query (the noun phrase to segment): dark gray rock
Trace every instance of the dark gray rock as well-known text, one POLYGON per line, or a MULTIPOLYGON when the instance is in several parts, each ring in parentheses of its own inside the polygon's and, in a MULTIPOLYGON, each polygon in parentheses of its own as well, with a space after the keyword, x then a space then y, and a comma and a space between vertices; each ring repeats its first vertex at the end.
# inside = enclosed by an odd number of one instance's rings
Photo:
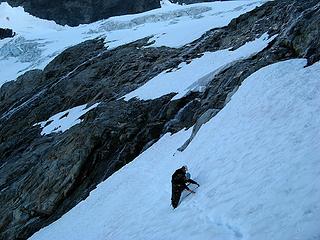
POLYGON ((137 13, 142 12, 160 7, 160 3, 159 0, 104 0, 58 0, 54 1, 46 0, 7 0, 8 3, 13 6, 23 6, 27 12, 33 15, 44 19, 53 20, 59 24, 64 25, 66 24, 71 26, 75 26, 80 24, 89 23, 114 16, 137 13))
MULTIPOLYGON (((296 57, 306 57, 310 65, 319 59, 319 1, 278 0, 270 2, 234 20, 226 27, 211 30, 189 45, 179 49, 161 48, 142 48, 148 44, 148 39, 144 39, 110 50, 105 48, 102 39, 90 40, 68 49, 52 61, 43 71, 37 70, 26 73, 13 82, 7 83, 0 89, 0 214, 0 239, 25 239, 40 228, 52 222, 80 201, 87 197, 89 192, 99 183, 137 156, 168 131, 174 132, 194 126, 192 138, 201 126, 222 109, 246 77, 263 67, 276 62, 296 57), (122 96, 140 86, 161 72, 176 67, 182 62, 197 58, 204 52, 233 47, 235 49, 243 44, 260 36, 266 32, 277 37, 267 48, 254 56, 233 63, 212 78, 204 92, 192 92, 181 99, 172 101, 173 93, 154 100, 144 101, 133 99, 127 102, 120 100, 122 96), (54 114, 78 105, 100 102, 99 106, 82 117, 83 122, 60 134, 40 135, 41 129, 33 124, 47 119, 54 114)), ((193 140, 191 138, 181 149, 182 150, 193 140)))
POLYGON ((0 40, 6 38, 10 38, 14 36, 15 34, 12 29, 4 28, 0 28, 0 40))
POLYGON ((300 56, 308 59, 308 65, 312 64, 320 60, 320 55, 319 51, 320 47, 320 1, 312 1, 316 5, 311 5, 309 9, 305 11, 300 15, 298 19, 292 20, 293 24, 289 27, 285 36, 283 36, 281 43, 285 46, 292 49, 296 54, 300 56))
POLYGON ((2 112, 9 109, 14 107, 15 104, 18 104, 24 101, 25 97, 31 94, 35 94, 43 85, 44 78, 42 70, 34 70, 27 72, 19 77, 18 77, 16 81, 12 81, 4 83, 0 90, 0 111, 2 112))

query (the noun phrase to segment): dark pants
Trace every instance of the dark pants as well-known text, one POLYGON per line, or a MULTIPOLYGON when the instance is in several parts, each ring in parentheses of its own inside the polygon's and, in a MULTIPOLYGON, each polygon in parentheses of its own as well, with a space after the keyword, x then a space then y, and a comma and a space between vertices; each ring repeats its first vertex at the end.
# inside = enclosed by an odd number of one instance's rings
POLYGON ((182 191, 184 190, 184 187, 179 185, 172 185, 172 192, 171 203, 174 209, 175 208, 178 206, 182 191))

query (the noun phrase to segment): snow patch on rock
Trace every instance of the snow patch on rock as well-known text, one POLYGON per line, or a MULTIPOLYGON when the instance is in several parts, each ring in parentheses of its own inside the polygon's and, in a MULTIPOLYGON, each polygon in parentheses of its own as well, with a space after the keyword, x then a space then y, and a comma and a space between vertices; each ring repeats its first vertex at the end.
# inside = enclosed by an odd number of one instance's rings
POLYGON ((246 58, 263 50, 276 36, 269 37, 267 33, 266 33, 252 42, 249 42, 237 49, 233 51, 229 49, 221 50, 214 52, 206 52, 202 57, 195 59, 189 63, 182 63, 174 70, 168 70, 161 73, 139 88, 125 95, 125 100, 129 100, 135 97, 142 100, 155 99, 173 92, 178 94, 172 99, 178 99, 182 97, 190 91, 203 91, 208 82, 212 80, 217 73, 224 68, 235 61, 246 58))
POLYGON ((86 104, 75 107, 56 114, 51 117, 47 120, 39 123, 34 124, 34 126, 39 125, 41 126, 42 130, 41 134, 44 135, 55 133, 63 132, 69 129, 77 124, 81 123, 80 117, 87 113, 89 111, 95 108, 100 104, 98 102, 90 107, 86 104))

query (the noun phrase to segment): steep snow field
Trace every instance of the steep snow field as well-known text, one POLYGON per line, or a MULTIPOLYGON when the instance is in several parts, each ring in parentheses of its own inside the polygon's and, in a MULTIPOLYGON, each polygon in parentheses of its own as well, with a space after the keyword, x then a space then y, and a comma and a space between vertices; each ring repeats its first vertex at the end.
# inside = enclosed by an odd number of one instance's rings
POLYGON ((119 46, 148 36, 152 37, 150 40, 151 46, 159 46, 180 47, 198 38, 204 33, 212 28, 225 26, 233 19, 246 12, 251 10, 267 1, 261 0, 254 1, 249 0, 245 1, 236 1, 205 3, 183 6, 168 3, 167 1, 163 2, 162 8, 139 14, 129 15, 114 17, 94 23, 77 27, 59 26, 52 21, 48 21, 33 17, 24 11, 22 7, 14 8, 10 7, 7 3, 0 3, 0 26, 10 28, 16 32, 16 36, 12 39, 8 39, 0 40, 0 86, 7 81, 14 80, 20 75, 28 70, 35 69, 43 69, 49 62, 66 48, 86 40, 98 37, 106 37, 106 45, 110 48, 114 48, 119 46))
POLYGON ((267 32, 259 38, 251 42, 247 43, 233 51, 227 49, 214 52, 206 52, 202 57, 195 59, 190 63, 181 63, 175 70, 167 72, 168 70, 161 73, 149 81, 141 87, 129 93, 125 96, 125 100, 129 100, 134 97, 145 100, 158 98, 164 95, 174 92, 178 94, 172 99, 177 99, 182 97, 190 91, 201 90, 201 86, 204 90, 208 82, 205 80, 211 81, 214 77, 214 75, 233 62, 245 58, 247 58, 263 50, 276 36, 269 38, 267 32))
POLYGON ((230 240, 234 239, 269 240, 313 240, 320 239, 320 187, 320 142, 320 104, 320 62, 305 68, 306 59, 294 59, 265 67, 248 77, 226 106, 211 120, 202 127, 195 138, 184 152, 176 151, 190 136, 192 130, 182 131, 173 135, 167 134, 151 147, 96 188, 85 201, 80 203, 60 219, 32 236, 31 240, 67 240, 84 239, 88 240, 173 239, 230 240), (184 164, 188 165, 193 178, 201 184, 196 194, 188 197, 174 210, 170 207, 171 187, 171 175, 175 169, 184 164))

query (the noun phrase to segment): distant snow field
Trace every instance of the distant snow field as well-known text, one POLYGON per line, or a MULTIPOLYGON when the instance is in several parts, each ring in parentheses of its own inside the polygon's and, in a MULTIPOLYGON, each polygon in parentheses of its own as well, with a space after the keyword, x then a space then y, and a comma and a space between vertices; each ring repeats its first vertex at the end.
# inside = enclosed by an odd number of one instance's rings
POLYGON ((268 66, 256 72, 247 78, 228 104, 211 120, 203 126, 186 150, 181 153, 176 150, 187 140, 192 132, 183 130, 173 135, 166 134, 156 143, 97 187, 86 200, 81 202, 57 221, 41 230, 32 236, 30 240, 121 240, 136 239, 157 240, 162 239, 193 240, 232 240, 236 239, 257 240, 314 240, 320 238, 320 190, 319 186, 320 178, 320 129, 320 104, 320 62, 305 68, 306 59, 295 59, 268 66), (170 207, 171 187, 171 175, 175 169, 184 164, 188 165, 193 177, 201 185, 196 194, 188 197, 174 210, 170 207))
POLYGON ((112 48, 149 36, 152 37, 149 42, 153 42, 152 46, 160 46, 179 47, 192 41, 197 39, 204 33, 210 29, 227 25, 231 20, 246 12, 251 10, 265 2, 265 0, 248 1, 239 1, 217 2, 196 4, 185 6, 174 4, 170 4, 166 1, 162 3, 162 8, 149 11, 144 13, 114 17, 96 22, 91 24, 82 25, 75 27, 61 26, 52 21, 43 20, 32 16, 25 12, 22 7, 12 8, 6 3, 0 3, 0 26, 13 29, 17 34, 13 39, 8 39, 0 40, 0 86, 5 82, 16 79, 20 75, 29 70, 34 69, 42 69, 55 57, 65 49, 69 47, 89 39, 93 39, 97 37, 106 37, 106 45, 112 48))

